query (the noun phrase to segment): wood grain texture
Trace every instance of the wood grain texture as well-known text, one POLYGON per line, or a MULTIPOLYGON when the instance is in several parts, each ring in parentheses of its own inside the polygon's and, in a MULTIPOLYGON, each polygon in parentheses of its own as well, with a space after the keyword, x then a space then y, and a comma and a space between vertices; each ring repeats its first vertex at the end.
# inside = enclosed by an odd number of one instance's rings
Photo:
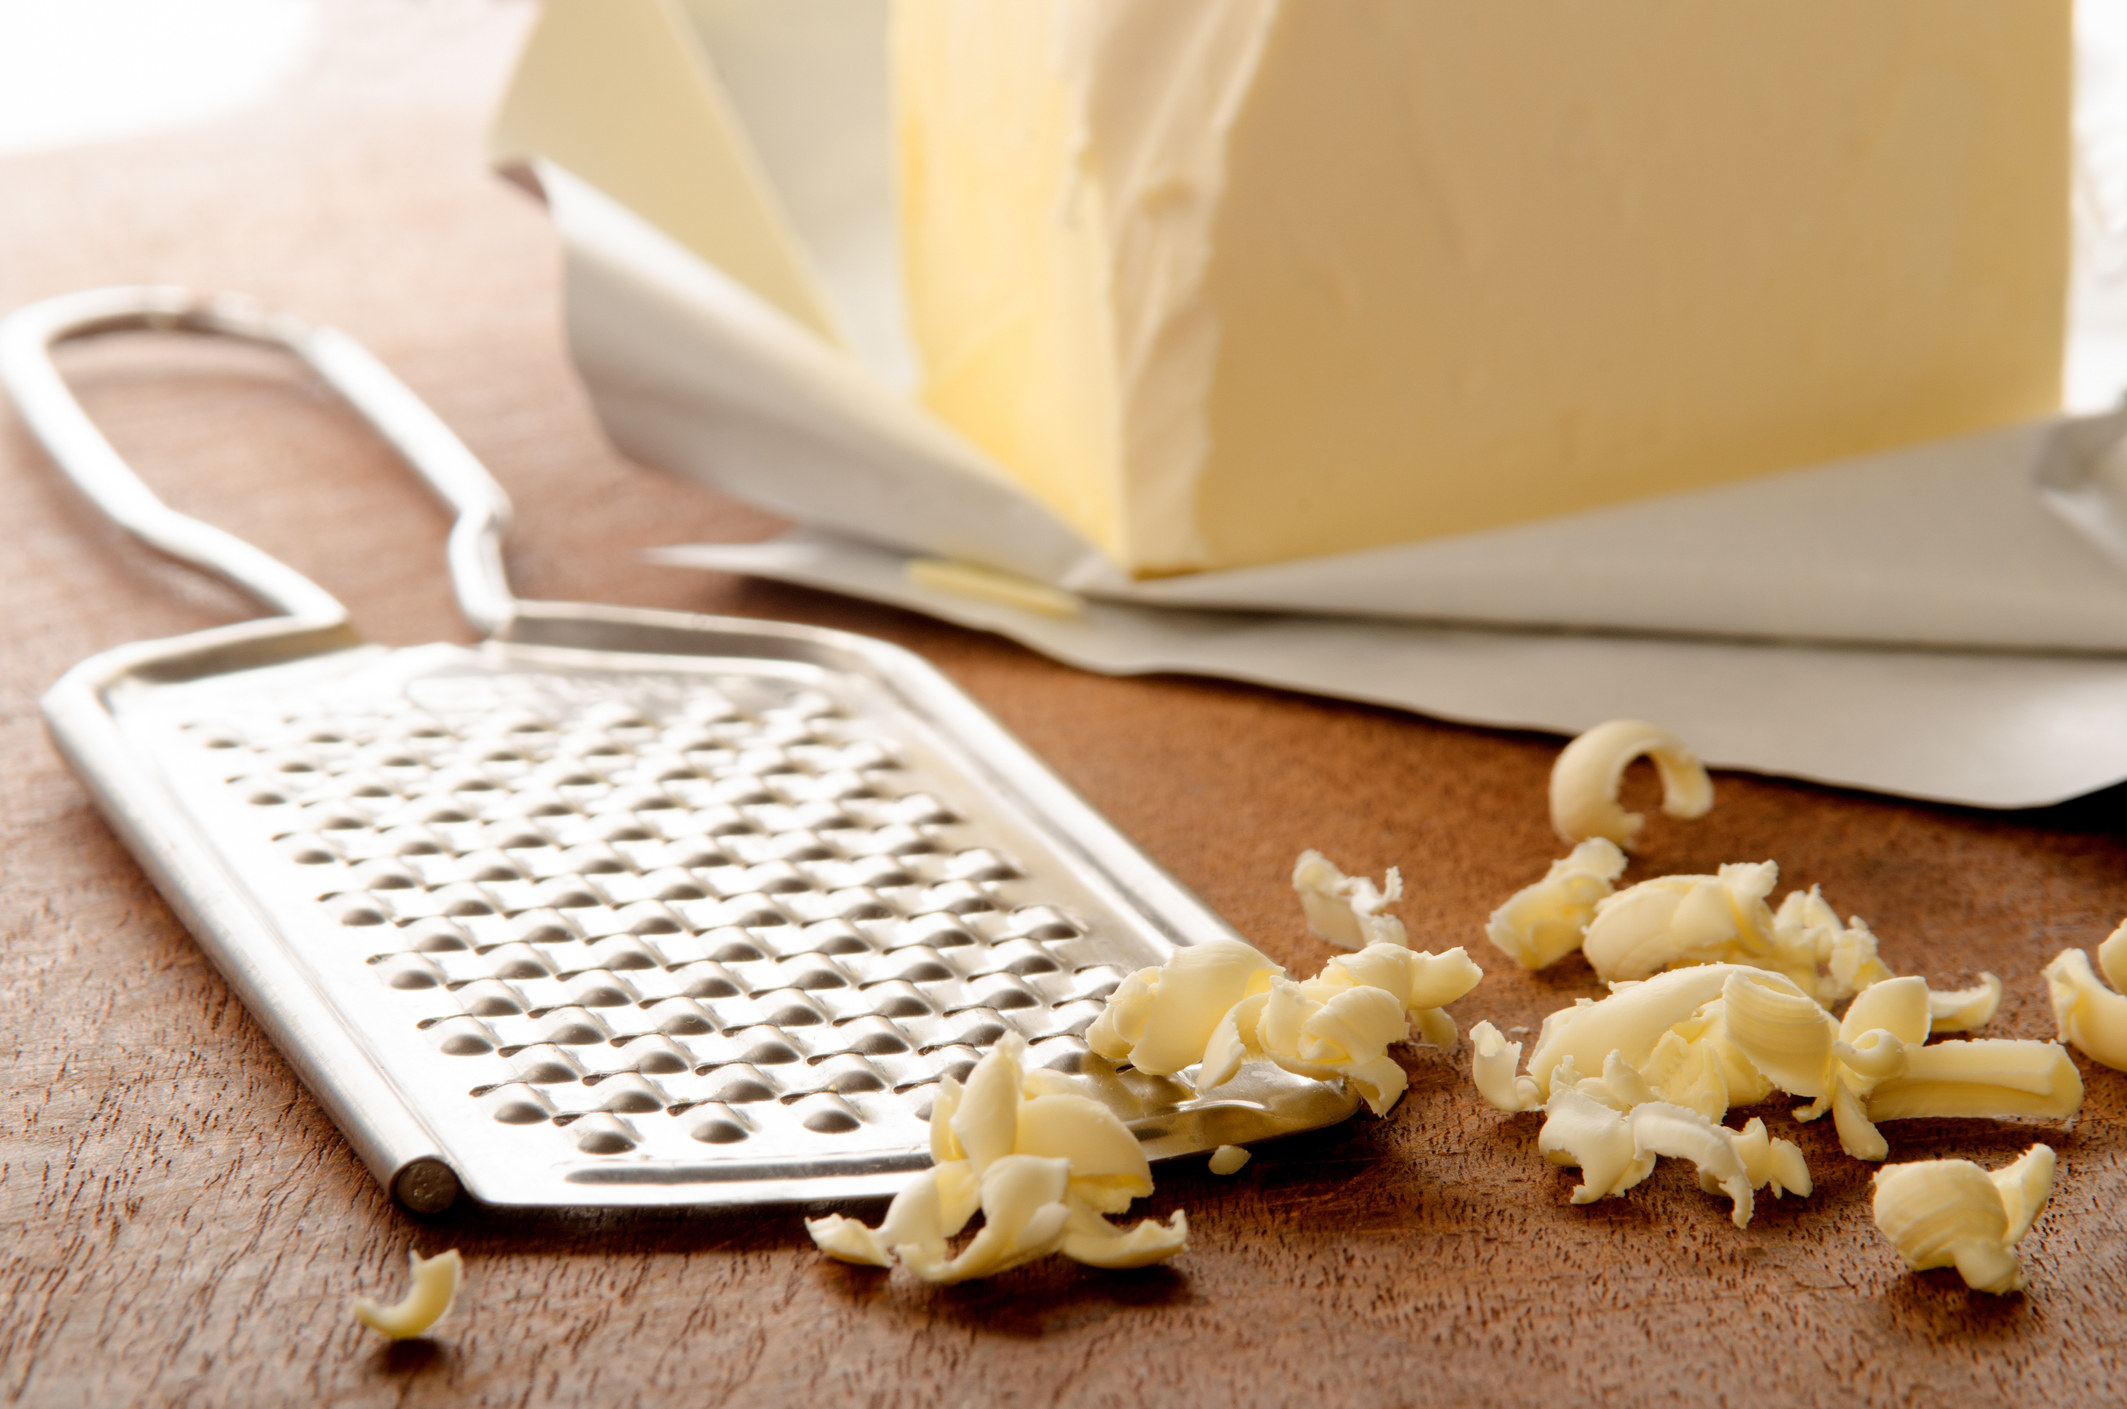
MULTIPOLYGON (((2042 1135, 2063 1154, 2057 1196, 2024 1249, 2033 1289, 2006 1299, 1967 1294, 1951 1272, 1909 1276, 1868 1224, 1867 1168, 1840 1155, 1830 1125, 1767 1119, 1804 1146, 1818 1182, 1809 1200, 1763 1201, 1748 1231, 1671 1166, 1623 1199, 1570 1207, 1572 1176, 1536 1158, 1533 1119, 1492 1113, 1467 1085, 1466 1056, 1411 1050, 1412 1094, 1389 1116, 1267 1148, 1236 1178, 1168 1165, 1148 1211, 1189 1210, 1193 1247, 1166 1269, 1107 1275, 1057 1261, 951 1291, 826 1262, 791 1214, 408 1218, 391 1207, 98 819, 43 737, 34 700, 67 666, 104 647, 240 618, 241 602, 121 541, 72 500, 8 414, 0 416, 0 937, 6 957, 0 1039, 9 1074, 0 1113, 0 1400, 30 1404, 1452 1404, 2119 1403, 2127 1316, 2127 1076, 2086 1066, 2086 1111, 2071 1130, 1932 1121, 1889 1127, 1895 1159, 1958 1154, 1997 1164, 2042 1135), (409 1246, 466 1254, 466 1292, 433 1341, 382 1349, 346 1312, 356 1291, 397 1295, 409 1246)), ((657 543, 764 535, 767 517, 629 466, 603 444, 567 366, 557 320, 556 252, 540 211, 480 169, 479 132, 530 8, 503 0, 335 0, 310 69, 257 110, 152 139, 0 160, 0 308, 79 287, 152 279, 240 289, 354 333, 401 373, 496 471, 521 508, 510 556, 525 594, 762 615, 869 631, 918 650, 961 682, 1171 870, 1278 959, 1311 971, 1329 952, 1304 933, 1284 878, 1297 851, 1316 845, 1352 870, 1403 866, 1417 944, 1468 944, 1492 972, 1454 1012, 1520 1027, 1595 987, 1584 964, 1526 977, 1483 948, 1483 916, 1555 855, 1542 806, 1552 743, 1221 683, 1080 675, 993 638, 818 594, 643 565, 633 550, 657 543)), ((2127 908, 2127 843, 2117 794, 2039 815, 1991 816, 1727 776, 1708 820, 1655 825, 1641 875, 1765 857, 1876 924, 1891 964, 1945 984, 1992 968, 2010 987, 1991 1035, 2050 1036, 2039 965, 2066 944, 2093 944, 2127 908)), ((68 360, 91 407, 170 498, 280 553, 345 599, 378 640, 464 639, 439 571, 443 523, 399 467, 313 386, 270 360, 161 343, 85 349, 68 360)))

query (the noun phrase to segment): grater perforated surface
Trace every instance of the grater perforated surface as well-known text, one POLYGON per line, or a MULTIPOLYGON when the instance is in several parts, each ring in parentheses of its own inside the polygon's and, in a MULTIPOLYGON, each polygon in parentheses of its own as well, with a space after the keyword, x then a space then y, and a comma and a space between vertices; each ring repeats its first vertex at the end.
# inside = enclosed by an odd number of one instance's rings
POLYGON ((1028 1039, 1033 1063, 1077 1074, 1087 1059, 1081 1034, 1127 969, 1158 956, 1089 927, 1080 886, 1044 870, 981 818, 984 807, 816 670, 811 681, 758 673, 501 669, 445 646, 408 653, 325 687, 216 680, 169 691, 132 722, 231 865, 247 873, 326 983, 364 983, 433 1060, 422 1077, 472 1105, 518 1157, 547 1163, 589 1157, 679 1160, 921 1155, 934 1083, 965 1072, 1008 1030, 1028 1039))

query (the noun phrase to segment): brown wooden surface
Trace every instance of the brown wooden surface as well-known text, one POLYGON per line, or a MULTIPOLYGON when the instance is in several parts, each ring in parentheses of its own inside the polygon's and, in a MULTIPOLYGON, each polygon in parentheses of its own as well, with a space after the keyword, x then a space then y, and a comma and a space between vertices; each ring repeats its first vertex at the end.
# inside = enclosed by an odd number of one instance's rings
MULTIPOLYGON (((1867 1168, 1840 1155, 1831 1126, 1767 1117, 1806 1149, 1818 1186, 1808 1201, 1762 1202, 1748 1231, 1668 1165, 1625 1199, 1570 1207, 1572 1176, 1535 1156, 1535 1118, 1494 1114, 1466 1083, 1467 1055, 1411 1050, 1412 1094, 1390 1116, 1266 1149, 1235 1179, 1168 1165, 1148 1211, 1189 1210, 1194 1245, 1166 1269, 1108 1275, 1056 1261, 955 1291, 828 1263, 809 1247, 795 1213, 410 1220, 387 1202, 94 813, 43 737, 34 701, 67 666, 100 649, 246 616, 235 598, 120 541, 66 493, 8 412, 0 416, 0 931, 5 947, 0 1124, 0 1399, 36 1404, 1529 1403, 2119 1403, 2127 1308, 2126 1076, 2085 1065, 2090 1099, 2072 1131, 1924 1122, 1890 1127, 1894 1159, 1956 1154, 1997 1164, 2042 1135, 2063 1154, 2057 1197, 2024 1248, 2033 1290, 2006 1299, 1967 1294, 1951 1272, 1907 1275, 1867 1221, 1867 1168), (465 1253, 467 1287, 434 1341, 385 1350, 346 1313, 356 1291, 397 1295, 408 1247, 465 1253)), ((1483 946, 1483 915, 1554 856, 1541 800, 1553 744, 1218 683, 1078 675, 995 639, 823 595, 642 565, 640 546, 766 533, 764 516, 628 466, 602 443, 567 367, 557 324, 556 252, 540 210, 481 170, 477 135, 530 9, 496 0, 349 0, 330 6, 319 57, 264 109, 152 139, 0 160, 0 308, 79 287, 153 279, 240 289, 354 333, 401 373, 495 470, 520 505, 511 559, 524 594, 733 612, 852 627, 916 648, 961 682, 1165 865, 1277 958, 1310 972, 1328 952, 1304 933, 1284 879, 1297 850, 1317 845, 1351 869, 1402 865, 1419 945, 1467 944, 1491 973, 1455 1013, 1521 1026, 1595 986, 1579 961, 1527 978, 1483 946)), ((1992 1035, 2051 1036, 2038 966, 2065 944, 2093 944, 2127 908, 2127 860, 2117 796, 2031 817, 1963 813, 1728 776, 1709 820, 1657 826, 1642 875, 1766 857, 1876 924, 1893 965, 1951 983, 1990 967, 2010 985, 1992 1035)), ((171 499, 266 545, 346 599, 378 640, 464 639, 439 572, 442 521, 399 467, 314 388, 270 360, 161 343, 80 350, 68 359, 89 404, 171 499)))

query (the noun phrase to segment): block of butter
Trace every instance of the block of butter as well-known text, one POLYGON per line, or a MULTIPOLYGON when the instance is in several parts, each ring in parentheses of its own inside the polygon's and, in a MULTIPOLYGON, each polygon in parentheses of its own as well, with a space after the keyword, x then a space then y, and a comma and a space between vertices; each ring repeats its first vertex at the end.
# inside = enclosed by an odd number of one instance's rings
MULTIPOLYGON (((956 270, 902 239, 904 81, 924 25, 949 12, 891 0, 544 0, 492 130, 491 159, 544 193, 563 262, 568 347, 602 427, 625 455, 797 521, 779 541, 673 549, 667 561, 807 582, 1003 632, 1081 667, 1221 675, 1487 724, 1575 733, 1611 716, 1658 717, 1700 743, 1709 762, 1980 806, 2040 805, 2127 777, 2127 410, 2115 410, 2127 363, 2127 4, 2090 0, 2076 10, 2075 235, 2063 399, 2046 397, 2061 352, 2033 330, 2057 319, 2067 65, 2065 0, 1399 0, 1086 1, 1066 11, 1028 0, 972 14, 965 42, 1037 11, 987 63, 1142 139, 1125 152, 1044 107, 1021 137, 1038 155, 1067 132, 1075 166, 1002 172, 992 197, 1069 176, 1052 221, 1093 213, 1114 247, 1062 239, 956 270), (933 339, 1014 268, 1077 283, 1087 324, 1111 323, 1115 300, 1061 249, 1154 293, 1170 312, 1076 361, 1087 386, 1026 378, 1032 418, 1113 400, 1068 500, 937 412, 950 374, 933 339), (1313 301, 1287 311, 1298 322, 1405 337, 1462 389, 1440 403, 1558 452, 1494 526, 1268 562, 1332 521, 1369 533, 1426 498, 1350 450, 1369 425, 1437 447, 1478 422, 1395 416, 1418 395, 1409 365, 1373 377, 1260 340, 1240 381, 1240 312, 1273 307, 1245 275, 1268 264, 1313 301), (1682 475, 1684 431, 1763 448, 1734 425, 1820 383, 1847 409, 1758 464, 1704 460, 1707 482, 1668 493, 1592 480, 1596 449, 1682 475), (1233 427, 1273 426, 1275 386, 1386 405, 1392 419, 1336 425, 1273 491, 1224 497, 1225 455, 1255 454, 1233 427), (1369 323, 1371 300, 1322 255, 1328 187, 1374 219, 1407 297, 1427 257, 1474 272, 1431 284, 1439 315, 1369 323), (1061 615, 947 589, 909 569, 910 556, 1018 575, 1085 600, 1061 615), (1369 196, 1350 175, 1369 154, 1322 134, 1356 110, 1393 117, 1403 196, 1369 196), (1679 199, 1646 153, 1651 132, 1742 197, 1781 193, 1745 222, 1679 199), (1654 378, 1644 370, 1678 328, 1725 332, 1741 311, 1781 328, 1654 378), (1825 233, 1862 211, 1869 240, 1916 242, 1824 294, 1841 254, 1868 261, 1825 233), (1630 298, 1568 274, 1605 250, 1641 253, 1606 220, 1676 253, 1619 264, 1630 298), (1318 161, 1296 164, 1252 132, 1250 112, 1277 96, 1318 161), (1283 93, 1331 40, 1347 44, 1345 85, 1309 104, 1283 93), (1162 482, 1183 501, 1157 554, 1125 524, 1162 482), (1571 220, 1548 263, 1502 221, 1520 209, 1571 220), (1390 43, 1422 23, 1485 40, 1463 58, 1390 43), (1115 85, 1165 65, 1168 106, 1132 116, 1115 85), (1481 139, 1538 167, 1515 181, 1454 162, 1481 139), (1162 423, 1197 468, 1162 480, 1142 474, 1162 423), (1896 366, 1917 345, 1910 421, 1890 430, 1896 366), (1139 194, 1131 224, 1110 222, 1096 176, 1139 194), (1217 241, 1252 179, 1254 243, 1217 241), (1531 266, 1522 283, 1477 278, 1510 253, 1531 266), (1365 19, 1381 42, 1357 46, 1333 25, 1365 19), (1487 298, 1513 317, 1493 328, 1468 311, 1487 298), (1776 254, 1807 253, 1807 278, 1782 276, 1776 254)), ((1002 326, 1027 314, 1002 297, 978 310, 1002 326)))
POLYGON ((890 47, 909 323, 923 365, 921 399, 1133 575, 1150 576, 1265 563, 1468 532, 1812 464, 2046 415, 2059 407, 2069 249, 2071 0, 1337 0, 893 0, 890 47))

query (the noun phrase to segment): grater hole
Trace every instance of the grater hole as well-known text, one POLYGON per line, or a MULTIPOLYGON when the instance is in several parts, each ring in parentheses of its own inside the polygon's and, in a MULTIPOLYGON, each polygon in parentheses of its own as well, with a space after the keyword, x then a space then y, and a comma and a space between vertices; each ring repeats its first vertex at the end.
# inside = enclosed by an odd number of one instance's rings
POLYGON ((743 1141, 748 1133, 733 1120, 719 1117, 698 1122, 689 1132, 693 1139, 709 1144, 730 1144, 743 1141))
POLYGON ((828 1134, 847 1133, 860 1127, 856 1118, 847 1112, 837 1109, 826 1109, 815 1112, 806 1117, 803 1123, 806 1128, 817 1133, 828 1134))
MULTIPOLYGON (((613 972, 641 972, 660 967, 657 960, 640 947, 632 944, 608 944, 599 946, 598 953, 600 967, 613 972)), ((661 933, 665 931, 652 930, 646 932, 661 933)))
POLYGON ((862 1070, 851 1070, 837 1073, 829 1083, 829 1089, 844 1094, 878 1091, 884 1088, 885 1082, 874 1073, 862 1070))
POLYGON ((729 979, 719 974, 707 974, 692 978, 684 992, 687 997, 702 999, 728 998, 738 996, 740 989, 729 979))
POLYGON ((715 1099, 726 1104, 743 1104, 763 1102, 773 1099, 773 1092, 762 1082, 748 1077, 726 1082, 716 1093, 715 1099))
POLYGON ((440 1050, 447 1055, 462 1056, 481 1055, 494 1051, 494 1044, 479 1034, 467 1032, 456 1032, 445 1038, 440 1044, 440 1050))
POLYGON ((637 1059, 636 1069, 646 1075, 672 1075, 689 1070, 687 1061, 679 1054, 663 1048, 654 1048, 645 1052, 637 1059))
POLYGON ((536 979, 550 977, 551 969, 537 954, 520 945, 504 945, 491 952, 496 961, 492 971, 496 977, 507 979, 536 979), (520 953, 505 953, 512 949, 522 949, 520 953))
MULTIPOLYGON (((740 963, 760 960, 766 957, 760 948, 750 943, 738 941, 734 941, 725 944, 713 952, 710 957, 720 963, 740 963)), ((721 995, 701 995, 705 996, 723 996, 721 995)))
POLYGON ((654 729, 654 722, 633 706, 617 701, 604 701, 591 706, 581 715, 582 726, 588 730, 613 731, 654 729))
POLYGON ((520 1097, 503 1101, 493 1108, 493 1118, 500 1123, 512 1125, 529 1125, 543 1123, 549 1119, 549 1113, 530 1099, 520 1097))
POLYGON ((536 913, 520 917, 513 931, 516 939, 530 944, 555 944, 569 942, 576 938, 574 931, 557 917, 540 917, 536 913))
POLYGON ((379 861, 365 864, 357 868, 354 874, 355 881, 362 889, 375 891, 406 890, 416 888, 418 884, 416 877, 402 867, 390 862, 379 861))
POLYGON ((889 1033, 871 1033, 850 1046, 849 1051, 866 1055, 889 1055, 907 1052, 909 1048, 907 1042, 889 1033))
POLYGON ((729 859, 722 849, 700 839, 694 839, 678 844, 672 855, 673 864, 684 869, 706 869, 728 864, 729 859))
POLYGON ((794 1063, 800 1060, 798 1052, 787 1044, 772 1040, 757 1043, 744 1054, 742 1060, 754 1066, 784 1065, 794 1063))
MULTIPOLYGON (((817 1025, 823 1021, 822 1015, 812 1008, 798 1005, 788 1005, 769 1015, 768 1022, 778 1027, 789 1028, 817 1025)), ((795 1060, 797 1054, 793 1053, 786 1060, 795 1060)))
POLYGON ((1007 966, 1005 971, 1022 977, 1059 971, 1060 966, 1055 960, 1045 955, 1025 955, 1015 960, 1007 966))
POLYGON ((517 997, 499 985, 476 985, 467 986, 459 992, 460 1003, 468 1014, 479 1017, 515 1016, 523 1014, 524 1006, 517 997))
POLYGON ((919 998, 911 995, 894 995, 877 1004, 874 1010, 879 1015, 891 1018, 910 1018, 928 1015, 934 1011, 931 1006, 919 998))
POLYGON ((870 952, 870 947, 859 935, 843 933, 831 936, 818 945, 817 952, 827 955, 845 955, 870 952))
POLYGON ((352 927, 365 927, 385 924, 386 917, 382 910, 365 895, 337 897, 338 902, 334 907, 334 916, 340 924, 352 927))
POLYGON ((979 1022, 961 1030, 957 1039, 957 1043, 979 1047, 988 1047, 1001 1040, 1007 1030, 1000 1022, 979 1022))
POLYGON ((1016 865, 993 853, 981 849, 962 853, 954 859, 947 872, 955 878, 976 882, 994 882, 1020 878, 1024 874, 1016 865))
POLYGON ((329 863, 337 859, 333 852, 314 834, 297 833, 280 839, 279 846, 282 854, 296 865, 316 865, 329 863))
POLYGON ((1048 1058, 1042 1064, 1044 1068, 1069 1075, 1078 1075, 1084 1070, 1086 1052, 1076 1047, 1068 1047, 1048 1058))
POLYGON ((588 1154, 621 1154, 633 1149, 636 1142, 628 1135, 618 1130, 603 1128, 587 1129, 579 1134, 576 1142, 579 1149, 588 1154))

